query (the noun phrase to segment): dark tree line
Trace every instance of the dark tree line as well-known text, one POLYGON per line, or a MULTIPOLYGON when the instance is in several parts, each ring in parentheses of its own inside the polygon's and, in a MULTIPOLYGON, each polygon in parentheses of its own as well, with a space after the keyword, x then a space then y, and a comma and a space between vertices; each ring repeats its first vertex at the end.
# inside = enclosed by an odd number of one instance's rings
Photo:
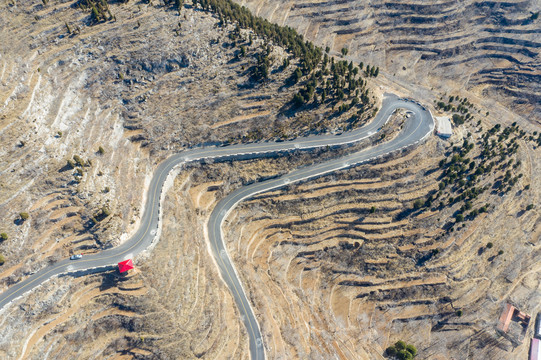
POLYGON ((90 19, 92 23, 97 23, 108 20, 112 20, 114 17, 111 12, 108 4, 107 0, 81 0, 76 4, 83 10, 90 10, 90 19))
MULTIPOLYGON (((291 85, 302 81, 302 87, 292 98, 292 106, 298 108, 306 105, 319 106, 323 104, 331 106, 336 116, 356 108, 356 110, 348 121, 350 128, 361 119, 361 115, 373 107, 368 96, 367 81, 361 78, 361 72, 366 77, 376 77, 379 73, 379 67, 361 64, 358 66, 345 60, 337 61, 326 53, 323 55, 322 49, 307 41, 291 27, 274 24, 262 18, 252 15, 248 9, 229 0, 192 0, 191 5, 196 9, 212 12, 218 20, 218 26, 224 27, 230 24, 236 24, 235 30, 230 31, 231 46, 239 46, 236 57, 239 59, 248 56, 249 49, 253 44, 252 34, 249 35, 249 41, 241 37, 241 29, 250 29, 265 42, 260 49, 251 49, 250 53, 256 64, 249 69, 250 79, 255 82, 269 80, 273 60, 270 55, 273 44, 282 47, 291 54, 283 60, 281 70, 286 69, 295 58, 295 67, 288 81, 291 85)), ((90 9, 92 22, 95 23, 114 19, 106 0, 79 0, 79 6, 85 9, 90 9)), ((179 11, 184 6, 185 0, 164 0, 166 6, 179 11)), ((347 56, 347 49, 343 49, 342 54, 347 56)), ((123 2, 128 0, 117 0, 123 2)))
POLYGON ((287 26, 281 26, 271 23, 265 19, 252 15, 248 9, 229 0, 192 0, 195 7, 200 6, 203 10, 214 12, 219 19, 221 24, 225 24, 235 22, 242 28, 251 29, 258 35, 263 38, 276 44, 284 47, 296 57, 300 59, 301 69, 304 75, 308 74, 321 62, 322 50, 318 47, 307 41, 292 28, 287 26))
MULTIPOLYGON (((229 0, 193 0, 193 6, 214 13, 219 19, 219 25, 224 26, 230 23, 236 23, 237 27, 231 34, 233 42, 240 37, 240 28, 251 29, 264 40, 283 47, 299 60, 299 65, 293 72, 289 81, 293 84, 304 80, 303 86, 294 96, 292 100, 293 106, 298 108, 309 103, 317 106, 327 102, 334 106, 337 102, 349 100, 338 107, 337 114, 345 112, 356 106, 358 107, 357 117, 369 108, 370 101, 366 87, 367 82, 358 76, 363 69, 363 63, 360 68, 352 63, 344 60, 335 62, 335 58, 323 53, 322 49, 305 40, 292 28, 271 23, 265 19, 252 15, 248 9, 229 0)), ((271 64, 269 47, 267 44, 267 51, 262 51, 255 54, 256 64, 251 70, 251 79, 257 81, 268 79, 271 64)), ((379 73, 379 68, 367 65, 363 72, 366 77, 376 77, 379 73)), ((239 56, 246 56, 246 48, 241 44, 239 56)), ((289 67, 289 59, 285 59, 281 69, 289 67)))
MULTIPOLYGON (((416 200, 413 205, 414 210, 433 207, 439 208, 450 207, 456 204, 461 204, 454 215, 456 223, 475 219, 479 214, 487 212, 491 208, 489 204, 475 206, 480 195, 487 191, 497 195, 502 195, 509 192, 516 184, 523 175, 518 172, 522 162, 514 159, 519 147, 517 139, 521 137, 517 124, 502 129, 501 125, 497 124, 485 133, 477 143, 480 148, 478 155, 470 154, 476 145, 466 138, 461 145, 453 147, 448 156, 440 161, 439 166, 442 171, 440 178, 439 189, 430 193, 426 198, 416 200), (488 178, 499 171, 504 173, 492 179, 488 178)), ((447 230, 452 231, 452 227, 447 230)))
MULTIPOLYGON (((342 104, 338 109, 339 114, 345 112, 357 105, 361 111, 364 106, 369 104, 368 90, 366 89, 367 81, 357 76, 359 73, 359 68, 352 63, 344 60, 335 62, 333 57, 329 57, 325 54, 321 63, 317 70, 310 75, 305 83, 303 88, 297 93, 293 99, 295 106, 301 106, 311 101, 321 104, 327 102, 334 104, 340 101, 350 100, 350 102, 342 104)), ((302 75, 299 70, 292 75, 295 82, 299 80, 302 75)))

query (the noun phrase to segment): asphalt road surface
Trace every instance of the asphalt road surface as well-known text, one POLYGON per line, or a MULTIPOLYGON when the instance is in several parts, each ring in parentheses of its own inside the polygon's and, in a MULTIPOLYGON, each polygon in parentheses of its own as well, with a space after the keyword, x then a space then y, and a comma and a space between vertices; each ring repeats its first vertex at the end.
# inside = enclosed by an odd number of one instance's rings
POLYGON ((140 227, 134 235, 120 246, 102 251, 96 254, 83 256, 81 260, 63 260, 48 266, 11 287, 0 295, 0 309, 25 293, 35 288, 52 277, 71 272, 79 272, 93 269, 97 271, 109 269, 117 263, 128 258, 133 258, 149 247, 155 239, 158 231, 159 221, 161 192, 168 175, 174 168, 186 162, 217 158, 228 158, 232 159, 258 157, 268 153, 285 153, 292 150, 331 146, 358 142, 377 133, 396 109, 401 108, 411 111, 413 115, 408 119, 399 134, 391 141, 339 158, 293 171, 283 176, 245 186, 233 192, 219 202, 211 214, 208 224, 208 232, 211 249, 223 279, 232 292, 238 307, 239 312, 248 332, 251 358, 259 360, 266 358, 259 325, 224 245, 221 228, 223 221, 231 210, 241 201, 259 193, 286 186, 291 183, 312 178, 338 170, 354 166, 415 145, 430 135, 434 128, 434 122, 430 113, 414 101, 401 99, 393 95, 386 94, 382 107, 373 121, 359 129, 338 135, 309 136, 286 142, 269 142, 221 147, 205 147, 192 149, 173 155, 158 166, 150 183, 145 207, 140 227))

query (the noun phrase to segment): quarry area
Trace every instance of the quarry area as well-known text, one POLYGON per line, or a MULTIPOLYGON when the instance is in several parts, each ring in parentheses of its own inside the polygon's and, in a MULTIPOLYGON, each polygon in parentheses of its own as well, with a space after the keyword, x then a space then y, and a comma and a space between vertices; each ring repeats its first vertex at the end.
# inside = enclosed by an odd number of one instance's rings
MULTIPOLYGON (((416 147, 361 165, 259 194, 242 202, 227 216, 222 228, 226 247, 260 326, 266 359, 396 359, 389 349, 400 340, 415 347, 417 359, 527 359, 541 308, 541 215, 541 88, 539 4, 534 1, 501 2, 371 1, 244 0, 235 2, 275 24, 291 27, 320 49, 303 40, 281 44, 227 19, 227 11, 215 12, 226 0, 169 1, 9 0, 0 6, 0 293, 43 268, 75 254, 92 254, 125 242, 139 227, 151 176, 159 162, 190 147, 293 140, 308 135, 341 133, 367 124, 379 110, 385 92, 412 99, 452 125, 450 137, 432 135, 416 147), (311 63, 318 55, 324 65, 311 63)), ((231 292, 222 280, 210 251, 206 224, 215 205, 233 191, 247 185, 393 140, 412 114, 399 109, 379 133, 352 146, 301 151, 255 159, 194 162, 181 167, 161 205, 161 235, 154 247, 134 260, 136 266, 126 277, 113 270, 55 277, 0 310, 0 359, 250 359, 249 336, 231 292)))

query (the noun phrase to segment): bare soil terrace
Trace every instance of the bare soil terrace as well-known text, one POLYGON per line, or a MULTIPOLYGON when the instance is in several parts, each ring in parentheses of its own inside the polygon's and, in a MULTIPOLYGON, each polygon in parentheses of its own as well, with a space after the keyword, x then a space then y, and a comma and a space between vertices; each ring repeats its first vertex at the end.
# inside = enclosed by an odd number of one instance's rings
POLYGON ((540 54, 540 6, 538 1, 423 1, 415 0, 377 1, 323 1, 301 0, 296 1, 236 0, 240 4, 246 6, 256 14, 276 23, 294 27, 308 39, 321 46, 328 46, 337 55, 344 47, 349 49, 347 59, 381 67, 383 74, 395 83, 403 83, 411 89, 412 85, 442 92, 467 91, 476 96, 501 103, 533 122, 541 122, 540 54))
MULTIPOLYGON (((20 1, 0 6, 0 105, 0 132, 3 144, 0 154, 0 230, 10 237, 0 245, 6 260, 0 272, 3 288, 45 264, 73 253, 88 252, 119 243, 137 227, 147 181, 156 163, 171 153, 202 142, 276 139, 288 128, 290 137, 309 132, 314 121, 324 122, 326 129, 346 127, 348 115, 326 119, 327 109, 308 108, 287 117, 281 111, 299 87, 282 87, 293 68, 277 71, 285 52, 277 46, 272 49, 276 61, 268 84, 247 88, 251 58, 238 60, 226 31, 216 27, 217 20, 208 14, 185 7, 179 16, 157 4, 114 4, 115 21, 86 27, 89 12, 79 10, 72 1, 20 1), (83 159, 82 176, 65 165, 75 154, 83 159), (90 223, 104 207, 111 212, 91 228, 90 223), (82 31, 76 35, 67 34, 65 23, 82 31), (30 217, 22 223, 17 214, 27 211, 30 217)), ((269 358, 322 358, 381 359, 385 347, 401 338, 416 345, 422 359, 518 359, 526 356, 528 343, 515 348, 493 331, 503 302, 510 301, 533 316, 540 311, 538 269, 540 222, 538 206, 526 212, 526 205, 541 203, 539 148, 525 140, 519 140, 520 181, 505 195, 485 193, 474 206, 490 203, 490 211, 449 231, 443 229, 453 219, 459 205, 402 214, 437 188, 441 172, 437 163, 451 151, 450 143, 434 138, 416 150, 377 164, 366 165, 258 196, 245 202, 226 220, 225 233, 229 251, 246 286, 262 328, 269 358)), ((194 165, 185 168, 166 197, 162 239, 131 276, 123 280, 113 273, 54 279, 0 313, 0 357, 10 359, 132 358, 139 359, 248 358, 247 337, 229 293, 218 277, 201 230, 216 201, 244 183, 287 172, 292 168, 336 156, 323 149, 314 153, 295 153, 288 158, 194 165)), ((375 95, 390 90, 431 103, 440 97, 406 85, 423 66, 421 60, 412 68, 406 55, 407 75, 397 77, 398 85, 385 78, 369 90, 375 95)), ((491 117, 482 117, 482 128, 489 129, 495 121, 509 124, 518 118, 497 105, 489 108, 479 105, 479 114, 491 110, 491 117)), ((478 140, 477 127, 470 123, 457 128, 451 144, 459 146, 470 132, 478 140)), ((405 115, 396 113, 384 140, 390 140, 405 115)), ((524 113, 535 112, 527 103, 516 107, 524 113)), ((347 43, 338 38, 332 45, 335 52, 347 43)), ((504 176, 504 170, 487 175, 487 181, 504 176)), ((388 75, 402 66, 387 63, 388 75)), ((535 55, 529 73, 537 71, 535 55)), ((436 72, 429 80, 435 82, 442 75, 436 72)), ((263 43, 256 38, 253 51, 263 43)), ((480 105, 474 91, 471 101, 480 105)), ((356 149, 372 144, 366 141, 356 149)))
MULTIPOLYGON (((495 327, 504 303, 508 300, 534 316, 540 311, 539 300, 541 289, 536 276, 540 220, 538 210, 524 211, 527 205, 539 201, 539 189, 522 190, 529 184, 538 181, 538 150, 533 151, 526 146, 519 153, 525 175, 515 189, 503 196, 484 195, 478 201, 491 204, 491 211, 449 231, 442 230, 457 210, 452 208, 437 211, 427 210, 402 218, 398 215, 437 186, 438 171, 434 171, 447 146, 444 141, 433 139, 427 144, 403 157, 376 165, 367 165, 280 190, 260 195, 241 204, 227 221, 226 230, 229 247, 258 311, 271 358, 381 358, 386 347, 400 339, 416 345, 422 359, 509 359, 526 358, 529 348, 528 340, 518 347, 496 333, 495 327)), ((532 325, 527 336, 532 336, 532 325)))
MULTIPOLYGON (((0 246, 5 262, 0 269, 0 290, 48 264, 75 253, 87 253, 118 244, 137 228, 148 181, 156 164, 165 157, 188 146, 209 142, 240 141, 256 131, 260 139, 275 138, 278 130, 290 127, 292 136, 309 130, 310 118, 319 117, 317 108, 282 116, 281 109, 288 104, 299 86, 281 87, 294 68, 276 72, 286 53, 277 46, 272 49, 276 62, 269 80, 263 85, 251 84, 249 70, 253 63, 251 55, 263 42, 255 36, 246 58, 239 60, 228 35, 234 26, 221 29, 212 15, 186 7, 180 15, 159 4, 111 4, 116 20, 89 26, 89 11, 80 9, 75 1, 22 1, 0 4, 0 131, 2 142, 0 153, 0 231, 9 237, 0 246), (30 216, 23 222, 19 214, 25 212, 30 216)), ((98 357, 203 358, 247 358, 247 337, 227 291, 215 273, 201 234, 202 223, 190 223, 192 211, 175 191, 166 200, 180 219, 165 218, 162 239, 139 273, 124 283, 111 274, 55 279, 2 311, 0 357, 8 359, 25 358, 94 358, 98 357), (84 334, 94 334, 82 345, 84 334)), ((341 126, 346 115, 326 124, 341 126)), ((174 190, 184 189, 178 181, 174 190)))

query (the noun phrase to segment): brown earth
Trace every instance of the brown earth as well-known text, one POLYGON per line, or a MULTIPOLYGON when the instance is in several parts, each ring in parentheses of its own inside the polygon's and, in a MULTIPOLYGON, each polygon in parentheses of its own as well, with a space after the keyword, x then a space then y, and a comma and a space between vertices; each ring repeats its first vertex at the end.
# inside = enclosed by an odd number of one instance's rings
MULTIPOLYGON (((217 141, 252 141, 299 135, 310 131, 311 118, 322 119, 329 109, 310 109, 283 114, 298 86, 282 87, 294 68, 277 71, 286 53, 279 47, 272 47, 273 62, 270 81, 260 84, 250 83, 248 69, 254 64, 252 56, 263 43, 256 36, 246 58, 236 59, 238 49, 231 47, 228 35, 233 28, 220 29, 215 18, 208 14, 188 8, 179 16, 168 8, 159 5, 137 4, 111 5, 116 20, 89 26, 89 11, 80 9, 75 1, 47 3, 28 1, 2 4, 2 28, 0 86, 0 132, 2 139, 0 170, 0 230, 10 238, 0 245, 0 250, 7 260, 1 272, 4 287, 42 266, 45 258, 55 261, 71 252, 88 252, 123 241, 137 226, 143 203, 145 186, 156 164, 168 155, 192 145, 217 141), (77 155, 85 165, 75 169, 66 163, 77 155), (18 219, 19 212, 28 212, 30 218, 23 222, 18 219)), ((331 130, 341 126, 349 115, 345 114, 325 123, 331 130)), ((243 31, 242 36, 247 38, 249 31, 243 31)))
MULTIPOLYGON (((75 1, 20 1, 0 4, 0 131, 2 142, 0 153, 0 232, 9 235, 0 245, 0 252, 6 259, 0 270, 0 291, 49 263, 76 253, 89 253, 125 240, 137 228, 148 181, 156 164, 170 154, 191 145, 212 141, 238 141, 264 120, 273 126, 262 126, 259 135, 263 140, 277 135, 277 129, 291 127, 293 136, 306 130, 309 117, 317 116, 317 110, 281 116, 281 110, 297 90, 296 86, 277 91, 294 68, 274 74, 266 84, 250 84, 247 70, 254 60, 249 56, 239 61, 235 60, 236 49, 229 45, 228 34, 234 27, 220 29, 215 18, 209 14, 187 8, 179 16, 160 5, 136 4, 111 5, 116 20, 89 26, 89 11, 80 9, 75 1), (65 164, 78 155, 85 164, 75 169, 65 164), (212 125, 234 118, 240 121, 212 129, 212 125), (18 219, 21 211, 30 214, 27 221, 18 219), (258 114, 254 119, 240 119, 241 115, 258 114), (102 208, 109 209, 110 215, 100 215, 102 208)), ((84 332, 96 330, 96 342, 89 341, 80 354, 80 358, 94 358, 93 354, 128 353, 138 357, 140 347, 156 356, 167 357, 174 353, 208 357, 246 357, 246 338, 228 293, 209 266, 205 244, 201 243, 192 250, 196 251, 182 274, 201 273, 201 279, 193 279, 198 289, 190 290, 190 281, 179 275, 177 284, 170 283, 170 274, 158 272, 145 280, 144 292, 129 292, 142 304, 136 314, 176 312, 162 317, 183 319, 184 328, 175 323, 169 336, 158 320, 149 321, 143 333, 159 334, 160 344, 140 346, 126 312, 114 317, 105 316, 107 326, 89 321, 95 314, 116 305, 101 289, 100 282, 110 282, 114 275, 90 277, 82 292, 77 287, 81 280, 58 279, 17 301, 3 312, 0 358, 17 358, 23 355, 38 358, 48 353, 51 358, 69 357, 80 345, 84 332), (190 320, 179 308, 178 293, 185 285, 190 292, 191 310, 201 313, 190 320), (165 294, 172 292, 174 310, 165 310, 156 301, 167 301, 148 289, 149 284, 163 286, 167 283, 170 289, 158 289, 165 294), (25 316, 25 320, 7 326, 5 322, 25 316), (179 330, 190 332, 196 340, 189 340, 179 330), (75 338, 65 340, 66 331, 76 333, 75 338), (72 311, 73 298, 80 300, 72 311), (223 331, 237 327, 237 333, 223 331), (99 297, 103 303, 93 304, 99 297)), ((274 46, 275 70, 286 53, 274 46)), ((163 253, 165 263, 180 261, 172 250, 163 253)), ((166 238, 180 242, 165 229, 161 244, 167 244, 166 238)), ((248 55, 263 43, 255 36, 253 48, 248 48, 248 55)), ((117 292, 125 291, 115 284, 109 284, 117 292)), ((124 298, 123 303, 130 303, 134 297, 124 298)))
MULTIPOLYGON (((446 141, 432 139, 425 145, 402 157, 373 166, 365 165, 282 190, 273 191, 243 202, 227 221, 226 232, 230 250, 258 311, 270 358, 329 358, 342 355, 331 345, 336 342, 346 358, 380 359, 386 347, 400 339, 415 344, 422 359, 509 359, 526 358, 529 350, 529 340, 517 347, 496 332, 495 327, 504 303, 510 301, 535 318, 540 309, 541 284, 536 280, 539 234, 535 230, 540 224, 539 210, 525 211, 526 205, 539 202, 539 187, 523 188, 539 181, 539 152, 523 142, 517 159, 522 161, 522 180, 504 197, 487 193, 475 201, 491 204, 491 211, 448 232, 442 230, 457 208, 420 212, 402 219, 396 216, 436 186, 440 171, 434 171, 446 148, 446 141), (464 312, 460 318, 455 313, 459 308, 464 312), (495 245, 490 249, 485 246, 489 241, 495 245)), ((531 324, 526 339, 534 333, 531 324)), ((451 141, 460 141, 457 134, 451 141)))
POLYGON ((202 224, 194 214, 195 210, 190 204, 190 173, 187 172, 176 179, 174 186, 167 196, 164 206, 163 233, 160 241, 153 250, 151 255, 138 261, 136 271, 123 278, 115 271, 100 274, 77 277, 62 277, 54 279, 25 296, 24 300, 2 312, 1 323, 0 358, 46 359, 80 359, 113 358, 124 355, 128 358, 236 359, 248 359, 248 344, 245 329, 240 321, 230 293, 220 280, 213 262, 210 258, 201 228, 202 224), (177 206, 182 202, 186 207, 177 206))
POLYGON ((540 19, 532 15, 541 11, 540 3, 534 0, 518 1, 435 1, 405 0, 389 1, 379 0, 367 2, 362 0, 346 1, 323 1, 301 0, 294 1, 236 0, 239 4, 247 6, 254 13, 278 24, 292 26, 307 38, 322 47, 328 46, 338 55, 343 47, 350 49, 346 58, 379 67, 391 81, 410 85, 415 85, 443 93, 461 92, 463 96, 474 96, 499 101, 531 121, 541 123, 540 38, 540 19))
MULTIPOLYGON (((293 68, 273 75, 267 84, 246 89, 251 58, 233 62, 236 50, 227 45, 228 32, 215 27, 216 18, 185 7, 180 17, 158 4, 131 3, 111 5, 117 20, 88 27, 88 12, 72 6, 75 2, 18 1, 0 5, 0 105, 0 135, 0 230, 10 237, 0 245, 6 261, 0 272, 3 288, 45 265, 74 252, 89 252, 124 241, 137 226, 147 180, 156 164, 169 154, 201 142, 246 140, 247 135, 268 139, 307 133, 314 119, 326 121, 325 109, 304 111, 289 117, 280 112, 297 88, 278 90, 293 68), (80 176, 64 165, 74 154, 91 161, 80 176), (112 212, 95 226, 89 224, 103 206, 112 212), (65 23, 82 31, 76 35, 67 34, 65 23), (19 211, 31 215, 24 223, 17 220, 19 211)), ((449 143, 435 139, 410 153, 264 194, 245 202, 227 219, 225 239, 261 323, 269 358, 352 358, 381 359, 384 347, 401 338, 416 345, 422 359, 517 359, 526 355, 528 343, 515 348, 493 331, 504 300, 533 315, 540 311, 538 270, 539 208, 525 212, 526 204, 540 204, 539 150, 520 140, 521 179, 511 192, 503 196, 486 195, 478 201, 494 205, 489 212, 447 234, 442 228, 457 209, 429 210, 399 219, 400 214, 437 185, 437 163, 449 149, 449 143), (438 253, 418 263, 436 248, 438 253), (463 309, 462 317, 455 316, 455 309, 463 309)), ((152 252, 137 263, 138 271, 122 281, 113 273, 53 279, 0 312, 0 358, 84 358, 249 358, 247 338, 230 295, 218 277, 202 231, 216 201, 244 183, 289 171, 295 167, 324 160, 336 155, 324 150, 312 153, 296 153, 287 158, 188 166, 177 179, 165 202, 163 235, 152 252)), ((457 69, 432 58, 411 60, 426 50, 386 49, 376 28, 391 30, 392 25, 373 23, 374 37, 362 35, 377 48, 372 57, 347 36, 333 40, 312 27, 304 34, 339 51, 344 44, 350 48, 350 57, 381 66, 387 76, 378 80, 377 94, 390 90, 431 103, 446 91, 457 92, 465 83, 468 97, 482 113, 489 110, 492 116, 481 118, 485 129, 497 122, 525 121, 492 101, 500 100, 501 82, 483 82, 485 59, 471 60, 471 80, 445 78, 457 69), (435 67, 424 86, 408 87, 410 81, 421 83, 416 74, 426 73, 423 63, 435 67), (427 90, 442 78, 453 87, 436 86, 435 95, 427 90), (402 65, 407 66, 404 75, 398 75, 402 65)), ((514 104, 540 94, 536 86, 522 85, 538 72, 538 59, 517 51, 523 75, 515 75, 504 61, 493 64, 511 86, 524 87, 524 94, 513 93, 514 104)), ((450 142, 459 145, 473 125, 459 127, 450 142)), ((514 37, 517 29, 535 30, 535 22, 504 27, 514 37)), ((292 16, 303 4, 292 6, 283 21, 296 26, 292 16)), ((325 123, 330 130, 343 126, 344 116, 325 123)), ((515 108, 525 114, 537 111, 527 102, 515 108)), ((492 18, 512 7, 495 5, 492 18)), ((372 16, 402 18, 379 9, 372 16)), ((273 55, 279 60, 286 52, 273 46, 273 55)), ((393 137, 397 127, 388 127, 386 140, 393 137)), ((526 31, 516 38, 532 41, 526 31)), ((336 1, 329 8, 347 7, 336 1)), ((529 1, 520 8, 531 9, 529 1)), ((400 124, 400 113, 393 122, 400 124)))

